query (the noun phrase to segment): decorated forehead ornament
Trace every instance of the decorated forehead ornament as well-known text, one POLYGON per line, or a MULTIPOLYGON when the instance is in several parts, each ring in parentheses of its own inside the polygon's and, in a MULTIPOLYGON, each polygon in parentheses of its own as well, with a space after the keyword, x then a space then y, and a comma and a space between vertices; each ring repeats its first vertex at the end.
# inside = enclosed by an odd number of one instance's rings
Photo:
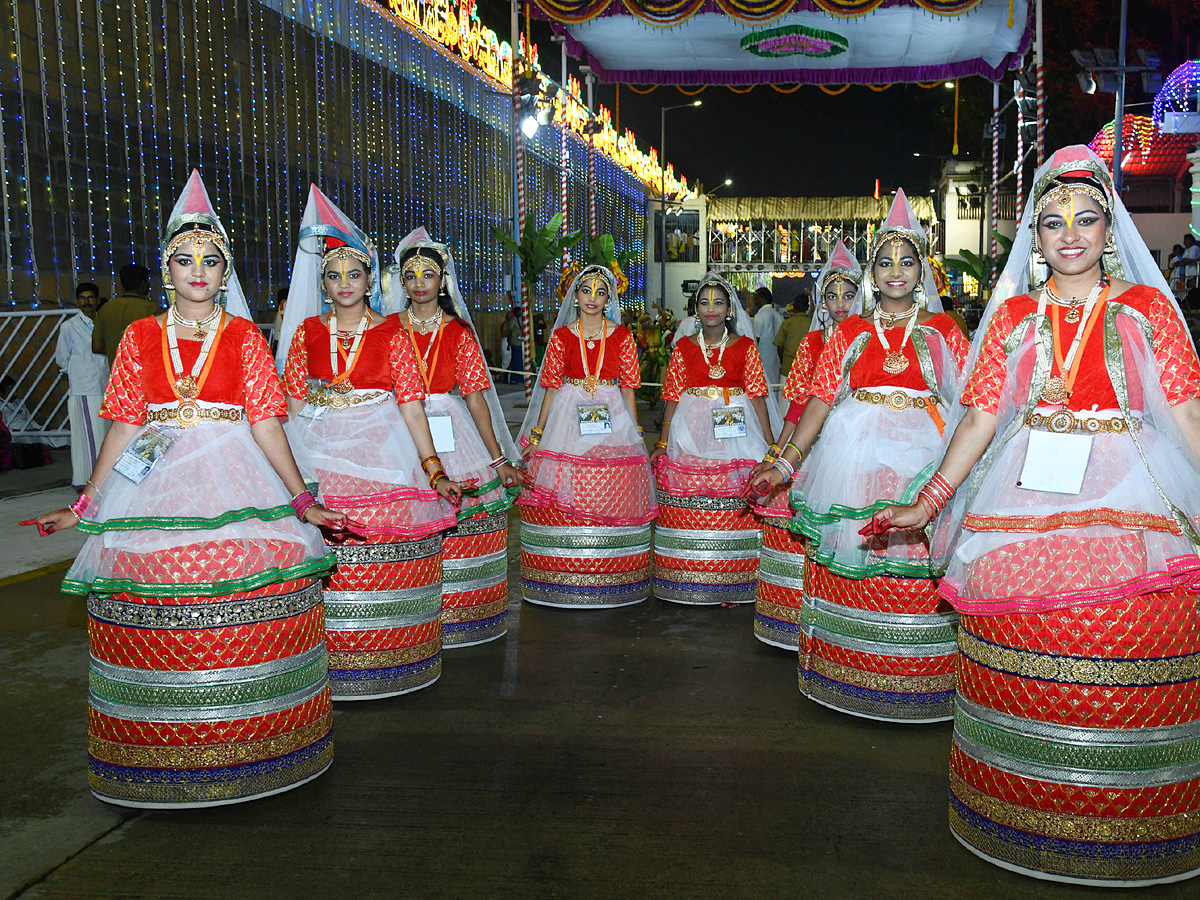
POLYGON ((198 256, 202 252, 204 244, 211 241, 218 249, 226 262, 230 261, 230 252, 226 241, 218 232, 203 228, 197 223, 193 223, 190 230, 180 232, 168 242, 164 255, 164 261, 169 260, 183 244, 190 242, 192 244, 193 254, 198 256))
POLYGON ((836 286, 840 281, 857 288, 859 285, 858 281, 849 273, 834 269, 826 277, 821 287, 821 292, 824 293, 832 286, 836 286))
POLYGON ((1078 196, 1085 196, 1095 201, 1105 213, 1110 212, 1110 204, 1108 199, 1102 191, 1094 185, 1083 182, 1066 182, 1056 184, 1048 189, 1041 197, 1035 207, 1033 221, 1036 225, 1043 211, 1049 204, 1057 202, 1064 209, 1073 204, 1073 197, 1078 196))
POLYGON ((418 252, 412 255, 402 266, 402 272, 404 276, 421 272, 427 265, 433 265, 437 270, 439 275, 443 274, 446 268, 446 251, 444 247, 433 242, 421 241, 413 244, 405 249, 406 253, 414 249, 427 252, 418 252), (430 254, 436 258, 432 258, 430 254))
POLYGON ((321 267, 323 271, 332 260, 344 261, 352 259, 359 261, 365 266, 368 272, 372 271, 372 261, 369 254, 343 244, 326 250, 322 258, 321 267))
POLYGON ((597 282, 607 291, 611 293, 611 289, 608 280, 601 269, 590 269, 584 271, 579 277, 576 291, 588 288, 594 295, 597 289, 597 282))

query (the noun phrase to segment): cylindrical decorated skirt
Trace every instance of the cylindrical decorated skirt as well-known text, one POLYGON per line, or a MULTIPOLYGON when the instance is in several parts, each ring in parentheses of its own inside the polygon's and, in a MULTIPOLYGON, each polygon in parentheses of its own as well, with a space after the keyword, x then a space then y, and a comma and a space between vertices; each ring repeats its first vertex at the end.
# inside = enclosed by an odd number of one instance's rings
POLYGON ((327 638, 329 650, 330 681, 334 700, 367 700, 403 694, 431 685, 441 675, 442 541, 440 534, 414 541, 389 543, 348 543, 332 546, 338 561, 325 592, 327 638))
POLYGON ((521 507, 521 574, 522 596, 525 601, 541 605, 580 609, 610 608, 640 603, 649 596, 651 577, 651 525, 603 526, 588 524, 566 513, 532 507, 521 507))
POLYGON ((88 735, 89 779, 92 792, 100 799, 117 805, 148 808, 202 807, 240 802, 288 790, 316 777, 328 767, 334 754, 321 584, 312 578, 300 578, 224 597, 151 597, 126 593, 87 596, 90 657, 88 735))
POLYGON ((859 580, 845 578, 808 559, 805 568, 798 674, 800 692, 814 701, 848 714, 880 720, 911 723, 944 721, 953 717, 957 615, 940 601, 932 580, 878 575, 859 580))
POLYGON ((658 490, 659 516, 654 535, 654 593, 658 598, 672 602, 695 605, 736 604, 755 602, 762 531, 759 522, 749 510, 744 499, 723 497, 675 496, 658 490))
POLYGON ((507 627, 508 591, 508 514, 507 510, 497 514, 466 520, 443 536, 443 586, 441 619, 444 647, 467 646, 492 640, 504 635, 507 627))
POLYGON ((762 642, 788 650, 797 650, 800 638, 805 557, 803 539, 790 531, 787 520, 764 518, 757 592, 755 600, 754 634, 762 642))
POLYGON ((1200 876, 1200 617, 1195 594, 1179 589, 1100 604, 1033 613, 962 617, 954 736, 950 777, 950 821, 953 834, 974 853, 1000 866, 1039 878, 1108 886, 1131 886, 1200 876))

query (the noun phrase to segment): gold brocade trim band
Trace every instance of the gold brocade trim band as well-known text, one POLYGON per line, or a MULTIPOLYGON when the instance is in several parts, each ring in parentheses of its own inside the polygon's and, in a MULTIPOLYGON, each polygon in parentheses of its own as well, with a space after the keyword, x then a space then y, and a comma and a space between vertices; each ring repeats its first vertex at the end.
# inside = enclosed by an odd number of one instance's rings
POLYGON ((1182 852, 1165 856, 1152 853, 1142 856, 1113 853, 1090 857, 1072 851, 1069 844, 1065 852, 1056 852, 1048 848, 1018 844, 986 832, 967 821, 951 802, 949 818, 951 830, 959 839, 989 860, 1002 862, 1006 868, 1043 878, 1048 874, 1063 882, 1112 883, 1121 887, 1132 887, 1191 872, 1200 868, 1200 847, 1194 847, 1182 852))
POLYGON ((599 588, 607 586, 634 584, 649 580, 651 576, 651 565, 625 572, 605 573, 581 573, 554 571, 521 566, 521 578, 540 583, 599 588))
POLYGON ((1068 433, 1099 434, 1103 433, 1122 434, 1132 431, 1140 432, 1143 424, 1136 419, 1128 420, 1123 417, 1101 418, 1084 415, 1080 416, 1067 409, 1061 409, 1048 415, 1035 412, 1028 416, 1026 423, 1030 429, 1062 434, 1068 433))
POLYGON ((89 772, 89 786, 97 796, 134 805, 166 806, 188 804, 214 805, 245 801, 294 787, 324 771, 331 763, 334 751, 333 740, 327 740, 321 749, 291 765, 271 770, 262 775, 222 781, 160 784, 155 782, 122 781, 99 774, 93 770, 89 772))
MULTIPOLYGON (((589 388, 593 387, 593 383, 586 379, 571 377, 563 377, 563 383, 578 387, 589 388)), ((608 387, 617 386, 618 382, 616 379, 597 379, 594 383, 595 387, 607 386, 608 387)))
POLYGON ((108 764, 136 768, 156 768, 189 769, 218 768, 254 763, 287 755, 324 737, 332 727, 332 712, 328 712, 324 716, 290 732, 257 739, 200 745, 149 745, 118 742, 88 735, 88 752, 94 758, 108 764))
POLYGON ((441 614, 442 624, 470 622, 493 617, 502 613, 507 609, 509 599, 505 598, 491 603, 476 606, 458 607, 443 607, 441 614))
POLYGON ((1166 516, 1143 512, 1134 512, 1103 507, 1086 510, 1067 511, 1048 516, 1003 516, 967 514, 964 518, 963 528, 979 532, 1041 533, 1070 528, 1082 528, 1101 525, 1134 531, 1145 530, 1181 535, 1181 530, 1173 520, 1166 516))
POLYGON ((883 405, 894 411, 902 411, 910 408, 925 409, 935 405, 934 401, 930 398, 911 396, 903 391, 897 390, 886 393, 879 391, 871 391, 860 389, 853 392, 853 398, 860 401, 877 405, 883 405))
MULTIPOLYGON (((929 694, 953 691, 955 687, 955 675, 953 671, 938 675, 900 675, 870 672, 836 663, 814 655, 810 655, 808 669, 835 681, 871 690, 902 694, 929 694)), ((953 655, 945 658, 953 665, 953 655)))
POLYGON ((347 394, 342 394, 333 389, 326 387, 320 388, 309 388, 304 401, 309 405, 321 407, 327 407, 334 410, 343 410, 347 408, 365 403, 380 403, 389 396, 388 392, 380 390, 368 390, 347 394))
POLYGON ((742 388, 732 387, 723 387, 715 385, 700 387, 691 387, 686 389, 684 393, 688 395, 706 397, 714 400, 726 396, 743 396, 747 393, 742 388))
POLYGON ((183 400, 176 407, 150 410, 146 413, 146 424, 166 424, 185 429, 202 421, 208 421, 237 423, 243 420, 244 412, 241 408, 208 407, 200 405, 192 400, 183 400))
POLYGON ((420 662, 436 656, 442 650, 442 639, 440 634, 427 642, 393 650, 369 651, 330 651, 329 656, 329 670, 350 671, 367 671, 391 668, 420 662))
POLYGON ((1058 656, 1016 649, 984 642, 964 630, 959 631, 959 650, 966 659, 1005 674, 1062 684, 1106 685, 1124 687, 1144 687, 1173 684, 1200 679, 1200 653, 1161 658, 1135 659, 1107 659, 1058 656))
POLYGON ((793 624, 800 624, 802 620, 800 607, 790 607, 777 604, 758 598, 756 602, 756 609, 760 614, 776 620, 793 624))
POLYGON ((664 581, 679 584, 718 585, 751 584, 757 582, 757 568, 730 572, 721 572, 654 566, 655 577, 664 581))
POLYGON ((1027 832, 1066 840, 1129 844, 1178 839, 1200 832, 1200 820, 1193 811, 1164 816, 1126 817, 1093 817, 1054 812, 1023 806, 986 794, 964 781, 958 773, 950 770, 950 785, 952 793, 970 809, 1001 825, 1027 832))

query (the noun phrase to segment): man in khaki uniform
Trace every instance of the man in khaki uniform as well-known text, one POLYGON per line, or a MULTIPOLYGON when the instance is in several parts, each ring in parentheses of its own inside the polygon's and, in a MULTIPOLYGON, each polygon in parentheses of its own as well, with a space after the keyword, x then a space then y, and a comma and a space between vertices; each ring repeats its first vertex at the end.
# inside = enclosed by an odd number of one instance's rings
POLYGON ((161 311, 158 305, 148 299, 150 272, 143 266, 132 264, 121 267, 119 274, 123 294, 102 305, 96 315, 91 344, 93 353, 106 354, 110 367, 113 363, 119 342, 128 325, 139 319, 156 315, 161 311))
POLYGON ((786 379, 800 344, 805 338, 810 330, 811 320, 809 313, 809 298, 807 293, 801 293, 793 303, 790 314, 780 327, 773 342, 780 350, 780 366, 781 376, 786 379))

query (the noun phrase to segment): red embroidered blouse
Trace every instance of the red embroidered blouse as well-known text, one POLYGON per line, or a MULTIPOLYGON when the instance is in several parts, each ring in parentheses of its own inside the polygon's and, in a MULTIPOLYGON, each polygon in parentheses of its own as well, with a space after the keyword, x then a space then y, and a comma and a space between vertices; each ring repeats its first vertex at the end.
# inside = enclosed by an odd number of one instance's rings
MULTIPOLYGON (((223 332, 210 351, 214 355, 208 376, 197 399, 207 402, 236 405, 244 408, 250 423, 287 415, 286 402, 267 343, 258 327, 248 320, 226 314, 223 332)), ((152 316, 132 322, 120 340, 100 415, 109 420, 137 425, 144 424, 149 404, 168 404, 179 401, 172 389, 175 374, 169 371, 169 357, 164 361, 163 344, 164 324, 152 316)), ((202 341, 191 338, 187 329, 178 328, 179 352, 184 373, 189 373, 200 353, 202 341)))
MULTIPOLYGON (((419 373, 413 348, 396 315, 391 315, 381 324, 369 329, 364 333, 357 362, 349 379, 355 388, 392 391, 398 404, 423 399, 426 395, 419 373)), ((287 396, 301 400, 307 396, 306 378, 315 378, 331 381, 334 376, 330 365, 328 324, 319 316, 307 318, 297 330, 290 347, 283 378, 283 387, 287 396)), ((339 374, 345 370, 348 353, 338 342, 339 374)))
MULTIPOLYGON (((429 379, 428 393, 448 394, 456 385, 462 395, 487 390, 491 385, 486 363, 474 335, 470 329, 458 321, 446 315, 440 337, 436 332, 425 334, 413 331, 412 338, 417 356, 426 363, 429 379)), ((401 329, 408 335, 408 330, 402 318, 401 329)))
MULTIPOLYGON (((1147 318, 1153 330, 1152 351, 1158 364, 1160 382, 1168 403, 1173 406, 1200 396, 1200 362, 1185 327, 1167 298, 1155 289, 1144 285, 1134 285, 1111 301, 1133 308, 1147 318)), ((1022 295, 1008 299, 993 315, 976 364, 963 390, 961 403, 996 414, 1007 373, 1007 360, 1003 344, 1027 316, 1035 316, 1038 304, 1031 295, 1022 295)), ((1117 409, 1118 403, 1104 360, 1103 319, 1094 326, 1087 342, 1078 350, 1078 370, 1067 408, 1076 411, 1117 409)), ((1077 330, 1085 323, 1066 323, 1064 314, 1058 318, 1060 353, 1065 357, 1077 330)), ((1029 389, 1034 359, 1033 354, 1024 354, 1015 382, 1029 389)), ((1130 405, 1141 409, 1141 395, 1130 383, 1130 405)), ((1052 375, 1061 375, 1058 363, 1053 362, 1052 375)))
MULTIPOLYGON (((841 384, 843 359, 850 345, 862 333, 870 334, 870 340, 851 368, 849 375, 851 389, 868 389, 882 386, 899 387, 917 391, 930 390, 925 382, 912 342, 921 337, 915 331, 902 350, 910 365, 901 373, 891 374, 883 370, 885 351, 875 332, 873 320, 867 317, 851 316, 839 326, 821 351, 808 393, 831 406, 841 384)), ((960 369, 965 364, 969 351, 969 345, 958 326, 948 315, 941 313, 931 317, 923 326, 934 329, 944 338, 960 369)), ((883 331, 893 352, 900 347, 906 324, 899 324, 883 331)))
MULTIPOLYGON (((555 331, 548 342, 540 376, 542 388, 561 389, 565 378, 583 379, 587 377, 580 351, 580 337, 568 326, 555 331)), ((604 356, 598 378, 602 380, 617 380, 618 386, 624 389, 638 389, 641 385, 636 343, 631 333, 623 326, 609 324, 610 330, 605 343, 604 356)), ((600 358, 601 341, 596 339, 594 348, 585 348, 588 367, 593 374, 600 358)))
POLYGON ((662 397, 666 401, 678 401, 688 387, 713 386, 742 388, 750 397, 765 397, 768 393, 762 362, 754 341, 747 336, 740 336, 727 346, 721 358, 721 366, 726 371, 721 378, 713 378, 709 373, 710 367, 717 364, 718 352, 710 350, 707 361, 699 345, 690 338, 685 338, 674 348, 667 369, 662 397))

